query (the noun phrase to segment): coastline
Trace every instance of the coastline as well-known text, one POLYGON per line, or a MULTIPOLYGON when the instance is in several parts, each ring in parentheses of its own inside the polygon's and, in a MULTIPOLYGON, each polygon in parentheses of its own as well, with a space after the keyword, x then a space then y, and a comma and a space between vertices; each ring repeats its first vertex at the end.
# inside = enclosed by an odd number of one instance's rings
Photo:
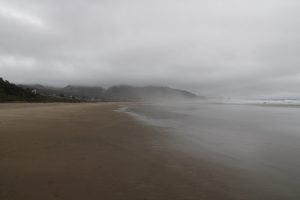
POLYGON ((251 199, 249 195, 238 189, 238 183, 226 184, 238 176, 236 172, 223 166, 218 166, 204 160, 197 160, 173 149, 168 148, 169 136, 161 130, 139 122, 125 113, 114 111, 122 104, 118 103, 46 104, 24 104, 0 104, 0 199, 20 199, 25 200, 46 199, 108 199, 129 199, 133 200, 148 199, 159 200, 176 199, 251 199))

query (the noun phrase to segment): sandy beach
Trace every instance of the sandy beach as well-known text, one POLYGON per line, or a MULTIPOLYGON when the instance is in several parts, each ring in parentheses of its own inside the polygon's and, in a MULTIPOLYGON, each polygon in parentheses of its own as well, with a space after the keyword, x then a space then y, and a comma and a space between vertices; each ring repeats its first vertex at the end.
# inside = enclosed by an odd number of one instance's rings
POLYGON ((161 199, 244 199, 248 198, 240 191, 233 191, 232 185, 228 187, 223 180, 236 176, 234 172, 221 166, 216 166, 205 161, 196 160, 184 154, 170 149, 163 145, 169 140, 162 130, 153 128, 138 122, 124 113, 114 112, 120 105, 115 103, 101 103, 97 104, 0 104, 0 200, 6 200, 15 199, 19 200, 62 199, 66 200, 87 199, 118 199, 122 200, 161 199))

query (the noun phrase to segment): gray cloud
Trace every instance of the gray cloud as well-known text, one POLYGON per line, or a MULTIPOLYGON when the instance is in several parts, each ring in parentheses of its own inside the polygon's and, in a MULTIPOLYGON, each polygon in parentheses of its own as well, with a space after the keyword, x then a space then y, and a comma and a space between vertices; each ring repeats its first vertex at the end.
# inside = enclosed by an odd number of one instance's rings
POLYGON ((100 85, 108 86, 113 84, 158 85, 164 85, 191 90, 203 95, 222 96, 262 97, 271 96, 279 97, 283 96, 300 97, 300 55, 300 2, 295 0, 229 0, 225 1, 219 0, 129 0, 125 1, 117 0, 43 0, 39 1, 35 0, 0 0, 0 74, 5 78, 18 83, 39 83, 60 86, 69 84, 100 85))

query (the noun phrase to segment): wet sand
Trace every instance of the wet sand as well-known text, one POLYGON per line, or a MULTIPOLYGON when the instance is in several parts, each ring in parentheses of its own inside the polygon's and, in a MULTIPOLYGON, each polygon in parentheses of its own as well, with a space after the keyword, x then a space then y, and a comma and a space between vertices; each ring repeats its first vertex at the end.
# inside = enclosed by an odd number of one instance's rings
POLYGON ((48 200, 59 199, 68 200, 87 199, 92 200, 106 199, 134 200, 151 199, 155 200, 180 199, 251 199, 251 194, 244 191, 239 190, 238 173, 231 169, 202 160, 197 159, 168 147, 169 137, 163 130, 151 127, 136 121, 125 113, 115 112, 119 105, 114 103, 99 103, 97 104, 0 104, 0 200, 7 200, 48 200))

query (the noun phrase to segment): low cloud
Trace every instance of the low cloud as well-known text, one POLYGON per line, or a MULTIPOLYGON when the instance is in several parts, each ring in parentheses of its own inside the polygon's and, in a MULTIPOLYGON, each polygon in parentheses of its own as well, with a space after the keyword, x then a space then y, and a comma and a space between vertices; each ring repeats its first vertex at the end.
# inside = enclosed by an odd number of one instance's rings
POLYGON ((255 97, 300 97, 300 58, 298 54, 300 50, 300 2, 292 0, 256 0, 252 1, 240 0, 221 1, 217 0, 189 0, 185 1, 173 0, 131 0, 127 1, 115 0, 109 1, 79 0, 71 1, 45 0, 41 1, 33 0, 1 0, 0 5, 0 75, 7 79, 19 83, 38 83, 57 86, 63 86, 69 84, 95 85, 108 86, 115 84, 154 85, 163 85, 191 90, 203 95, 216 96, 255 97))

